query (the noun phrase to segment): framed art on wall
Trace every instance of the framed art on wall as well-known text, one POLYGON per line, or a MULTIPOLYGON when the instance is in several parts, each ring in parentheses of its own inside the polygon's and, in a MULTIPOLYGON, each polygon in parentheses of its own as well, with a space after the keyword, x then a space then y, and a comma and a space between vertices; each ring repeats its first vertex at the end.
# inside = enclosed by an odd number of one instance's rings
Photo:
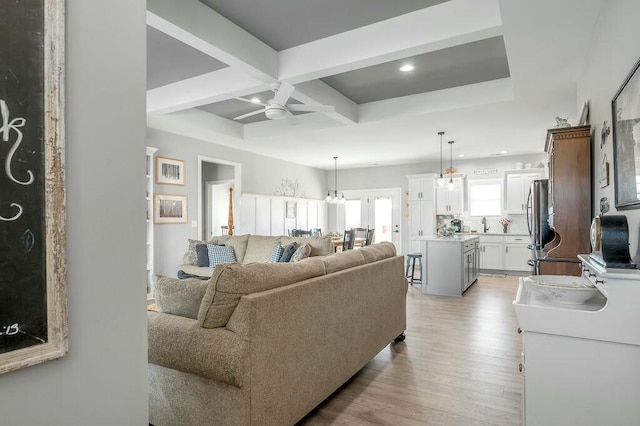
POLYGON ((296 218, 296 202, 294 201, 286 201, 285 205, 286 207, 286 211, 285 209, 286 214, 286 218, 296 218))
POLYGON ((0 374, 64 356, 68 352, 67 311, 64 142, 64 0, 34 0, 27 2, 0 2, 0 28, 7 41, 0 43, 0 138, 0 161, 4 166, 0 176, 0 252, 0 374))
POLYGON ((154 196, 154 223, 161 224, 172 224, 187 223, 187 195, 155 193, 154 196))
POLYGON ((615 95, 612 102, 613 130, 614 174, 615 192, 615 205, 617 209, 623 209, 640 208, 640 190, 638 182, 640 182, 640 71, 638 71, 640 64, 640 59, 634 66, 615 95))
POLYGON ((156 159, 156 183, 161 184, 178 185, 185 186, 185 162, 182 160, 158 156, 156 159))

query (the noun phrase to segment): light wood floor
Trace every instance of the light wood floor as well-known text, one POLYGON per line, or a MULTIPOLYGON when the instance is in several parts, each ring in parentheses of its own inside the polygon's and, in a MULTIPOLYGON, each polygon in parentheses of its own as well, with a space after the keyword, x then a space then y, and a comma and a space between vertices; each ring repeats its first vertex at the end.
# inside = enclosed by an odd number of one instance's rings
POLYGON ((448 426, 501 425, 520 425, 522 416, 522 377, 518 369, 521 352, 521 339, 517 332, 518 324, 511 304, 517 292, 517 277, 511 276, 504 278, 483 276, 460 298, 421 295, 419 285, 409 286, 407 298, 407 329, 405 342, 388 346, 349 381, 299 423, 304 426, 327 425, 444 425, 448 426))

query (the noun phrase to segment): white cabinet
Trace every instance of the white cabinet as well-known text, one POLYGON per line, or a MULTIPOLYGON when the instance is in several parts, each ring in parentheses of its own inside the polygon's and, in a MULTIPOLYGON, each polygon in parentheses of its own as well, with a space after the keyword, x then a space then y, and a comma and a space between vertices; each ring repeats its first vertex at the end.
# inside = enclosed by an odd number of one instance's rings
POLYGON ((435 226, 434 185, 434 175, 408 175, 409 199, 409 241, 422 240, 427 236, 435 234, 435 226))
POLYGON ((505 212, 511 214, 525 214, 527 201, 530 185, 533 180, 544 178, 544 169, 532 169, 533 171, 526 170, 528 171, 507 172, 505 175, 506 182, 505 199, 505 212))
POLYGON ((455 177, 452 179, 453 183, 453 187, 449 188, 448 180, 443 186, 436 185, 436 213, 439 215, 448 215, 463 214, 464 206, 463 200, 464 196, 464 177, 455 177))
POLYGON ((146 147, 146 154, 146 212, 146 258, 147 284, 147 298, 153 298, 153 285, 154 281, 153 277, 154 263, 154 234, 153 211, 153 193, 154 171, 155 162, 154 155, 158 148, 150 147, 146 147))
POLYGON ((527 263, 531 258, 532 251, 527 247, 528 243, 528 237, 522 236, 505 236, 504 238, 505 256, 504 269, 510 271, 530 271, 531 267, 527 263))
POLYGON ((504 261, 503 257, 504 247, 503 236, 487 236, 484 235, 480 236, 479 249, 479 269, 502 270, 504 269, 504 261))

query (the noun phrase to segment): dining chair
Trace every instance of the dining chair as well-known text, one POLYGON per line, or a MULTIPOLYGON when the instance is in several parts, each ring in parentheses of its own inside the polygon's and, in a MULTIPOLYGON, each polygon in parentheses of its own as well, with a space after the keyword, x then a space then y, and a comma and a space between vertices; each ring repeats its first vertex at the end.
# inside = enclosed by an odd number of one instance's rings
POLYGON ((374 237, 375 229, 368 229, 365 244, 366 246, 371 245, 373 242, 374 237))
POLYGON ((321 236, 322 234, 321 228, 311 228, 310 231, 311 236, 321 236))
POLYGON ((343 239, 343 245, 342 249, 343 251, 348 250, 350 250, 354 248, 355 236, 355 232, 352 228, 352 230, 345 231, 343 239))
POLYGON ((300 237, 311 236, 311 232, 309 231, 304 230, 300 229, 296 229, 292 230, 292 236, 295 237, 300 237))
POLYGON ((351 228, 354 232, 354 244, 360 247, 364 246, 366 241, 368 228, 363 228, 357 227, 359 228, 351 228))

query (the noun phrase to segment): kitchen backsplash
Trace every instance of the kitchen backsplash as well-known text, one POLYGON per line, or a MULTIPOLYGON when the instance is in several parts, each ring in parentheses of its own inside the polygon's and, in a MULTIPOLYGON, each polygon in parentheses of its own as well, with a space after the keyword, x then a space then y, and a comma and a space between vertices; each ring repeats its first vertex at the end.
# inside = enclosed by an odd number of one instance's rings
MULTIPOLYGON (((498 222, 503 218, 509 218, 513 221, 508 226, 507 234, 528 234, 526 215, 518 215, 507 215, 500 217, 486 217, 486 223, 489 228, 486 232, 491 233, 503 233, 503 226, 498 222)), ((464 227, 469 227, 469 231, 476 230, 479 234, 483 233, 482 217, 471 217, 463 215, 455 217, 461 219, 464 227)), ((444 222, 448 224, 454 216, 437 216, 437 223, 444 222)))

